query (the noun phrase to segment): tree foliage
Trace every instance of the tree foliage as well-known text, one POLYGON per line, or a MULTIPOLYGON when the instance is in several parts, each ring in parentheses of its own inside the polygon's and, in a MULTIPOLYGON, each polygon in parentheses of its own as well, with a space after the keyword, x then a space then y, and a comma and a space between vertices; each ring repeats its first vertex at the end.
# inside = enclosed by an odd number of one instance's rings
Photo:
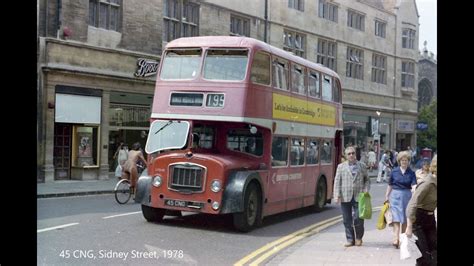
POLYGON ((418 121, 427 123, 428 127, 426 130, 417 130, 417 147, 421 149, 426 148, 426 147, 437 151, 437 101, 433 100, 430 104, 422 107, 419 112, 418 121))

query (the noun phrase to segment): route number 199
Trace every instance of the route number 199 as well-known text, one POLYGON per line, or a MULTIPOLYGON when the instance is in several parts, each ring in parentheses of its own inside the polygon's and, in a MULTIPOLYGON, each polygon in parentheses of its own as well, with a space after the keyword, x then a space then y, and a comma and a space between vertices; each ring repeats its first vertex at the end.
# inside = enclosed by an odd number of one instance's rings
POLYGON ((209 107, 223 107, 224 105, 224 94, 209 94, 207 95, 206 106, 209 107))

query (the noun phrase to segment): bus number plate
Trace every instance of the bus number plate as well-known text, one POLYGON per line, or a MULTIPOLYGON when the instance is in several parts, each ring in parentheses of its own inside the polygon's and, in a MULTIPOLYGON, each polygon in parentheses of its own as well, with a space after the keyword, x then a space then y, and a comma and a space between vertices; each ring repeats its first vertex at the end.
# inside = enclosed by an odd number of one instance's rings
POLYGON ((207 94, 206 105, 208 107, 223 107, 224 105, 224 94, 207 94))
POLYGON ((168 199, 166 200, 165 201, 165 205, 177 207, 186 207, 186 201, 176 200, 168 199))

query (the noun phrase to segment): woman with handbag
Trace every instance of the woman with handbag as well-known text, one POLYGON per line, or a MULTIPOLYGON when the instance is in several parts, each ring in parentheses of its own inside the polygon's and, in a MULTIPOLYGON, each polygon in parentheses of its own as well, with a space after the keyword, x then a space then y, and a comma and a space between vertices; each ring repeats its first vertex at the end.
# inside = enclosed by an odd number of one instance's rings
POLYGON ((416 243, 423 257, 418 258, 415 265, 437 265, 437 230, 434 212, 437 206, 437 155, 432 160, 430 166, 430 174, 421 181, 417 186, 412 198, 409 202, 407 210, 407 217, 408 215, 406 233, 407 237, 411 237, 414 233, 418 239, 416 243))
POLYGON ((394 169, 391 174, 386 192, 386 196, 385 200, 389 202, 392 215, 394 236, 393 246, 398 249, 400 244, 399 237, 401 228, 401 233, 404 233, 407 225, 406 210, 409 201, 412 195, 412 191, 416 184, 416 179, 415 172, 409 167, 410 157, 409 153, 407 151, 403 151, 398 154, 397 159, 399 166, 394 169))

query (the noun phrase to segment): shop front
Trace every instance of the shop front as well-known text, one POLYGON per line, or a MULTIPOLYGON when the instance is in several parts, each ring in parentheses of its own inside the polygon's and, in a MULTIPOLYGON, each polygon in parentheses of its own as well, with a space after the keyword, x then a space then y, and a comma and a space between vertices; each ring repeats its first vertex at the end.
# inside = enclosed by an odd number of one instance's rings
POLYGON ((114 166, 113 157, 119 141, 123 141, 130 146, 137 141, 144 147, 146 139, 155 84, 156 67, 159 60, 158 56, 92 46, 87 44, 47 38, 40 38, 40 51, 39 64, 41 69, 39 77, 39 92, 38 111, 38 165, 39 171, 38 182, 49 182, 59 180, 87 180, 108 179, 114 166))
POLYGON ((343 117, 344 123, 344 147, 352 146, 356 147, 356 155, 358 160, 364 157, 364 153, 368 153, 372 149, 378 154, 380 154, 380 150, 390 149, 391 131, 391 119, 383 116, 386 114, 379 116, 374 112, 367 111, 360 114, 355 114, 345 113, 343 117))
POLYGON ((117 166, 117 160, 114 156, 119 148, 119 144, 122 142, 130 148, 136 142, 140 143, 143 149, 145 146, 149 128, 149 121, 151 113, 151 108, 153 96, 145 94, 126 93, 118 92, 112 92, 110 96, 109 115, 109 149, 108 153, 109 171, 114 171, 117 166))
POLYGON ((98 138, 100 132, 102 101, 102 93, 100 90, 60 85, 56 85, 55 99, 54 144, 53 155, 55 179, 57 180, 78 179, 83 180, 98 179, 98 170, 100 166, 100 139, 98 138))
POLYGON ((415 136, 415 121, 406 119, 398 119, 397 122, 396 146, 396 148, 398 151, 402 150, 406 150, 409 145, 412 149, 413 148, 415 147, 414 143, 416 143, 415 136))

